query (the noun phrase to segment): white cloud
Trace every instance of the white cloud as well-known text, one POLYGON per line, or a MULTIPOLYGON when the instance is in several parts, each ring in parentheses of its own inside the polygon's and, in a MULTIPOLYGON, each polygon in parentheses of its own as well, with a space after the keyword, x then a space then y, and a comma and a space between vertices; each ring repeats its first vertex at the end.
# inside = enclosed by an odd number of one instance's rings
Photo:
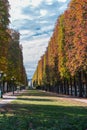
POLYGON ((61 2, 66 2, 69 0, 9 0, 11 7, 10 13, 11 17, 10 19, 11 23, 11 27, 15 29, 19 30, 19 31, 21 35, 20 42, 23 46, 23 50, 24 64, 26 68, 27 74, 29 77, 27 78, 31 78, 34 72, 36 66, 40 58, 44 53, 48 44, 48 42, 52 33, 53 28, 56 21, 55 20, 57 19, 57 15, 54 15, 61 12, 67 7, 66 3, 63 3, 61 7, 56 5, 56 3, 61 2))
POLYGON ((41 16, 45 16, 47 14, 47 10, 40 10, 40 12, 41 16))
POLYGON ((52 30, 54 27, 54 25, 48 25, 50 26, 43 27, 41 30, 41 31, 52 30))
POLYGON ((38 22, 42 24, 44 24, 48 22, 45 20, 41 21, 38 22))
POLYGON ((29 34, 33 35, 35 33, 33 31, 29 30, 20 30, 20 34, 23 36, 24 35, 29 35, 29 34))
POLYGON ((10 3, 13 7, 14 5, 14 8, 18 6, 20 8, 21 7, 25 7, 29 5, 34 6, 34 7, 39 6, 39 4, 44 0, 9 0, 10 3))
POLYGON ((66 2, 68 0, 58 0, 58 2, 66 2))
POLYGON ((65 4, 59 8, 60 13, 61 12, 64 12, 65 9, 66 11, 67 5, 68 4, 65 4))
POLYGON ((53 0, 45 0, 49 6, 50 5, 53 3, 53 0))
POLYGON ((10 6, 11 6, 10 13, 11 16, 10 21, 13 22, 15 20, 28 18, 26 19, 32 19, 31 14, 30 17, 26 15, 23 15, 22 13, 22 9, 29 6, 29 9, 31 7, 35 7, 39 6, 39 4, 43 1, 41 0, 9 0, 10 6))
POLYGON ((48 45, 49 38, 44 38, 44 37, 40 39, 39 38, 29 41, 25 41, 22 43, 23 47, 23 53, 25 57, 24 59, 24 63, 26 64, 30 62, 34 62, 37 61, 37 63, 40 58, 42 54, 43 55, 46 49, 46 48, 48 45))
POLYGON ((30 5, 34 7, 35 7, 39 6, 42 1, 43 0, 30 0, 30 5))
POLYGON ((21 11, 22 8, 28 6, 29 4, 29 0, 9 0, 10 5, 11 7, 10 11, 11 17, 11 21, 15 21, 13 20, 18 19, 25 17, 26 16, 22 16, 21 11))

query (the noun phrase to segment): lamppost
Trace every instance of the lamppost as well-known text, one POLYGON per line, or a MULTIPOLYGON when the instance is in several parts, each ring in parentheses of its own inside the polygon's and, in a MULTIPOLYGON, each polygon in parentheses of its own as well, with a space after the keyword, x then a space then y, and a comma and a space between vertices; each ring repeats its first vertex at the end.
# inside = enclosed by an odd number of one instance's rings
POLYGON ((14 82, 16 79, 13 75, 11 79, 12 83, 12 90, 14 96, 14 82))
POLYGON ((0 71, 0 98, 3 98, 3 83, 2 83, 3 71, 0 71))

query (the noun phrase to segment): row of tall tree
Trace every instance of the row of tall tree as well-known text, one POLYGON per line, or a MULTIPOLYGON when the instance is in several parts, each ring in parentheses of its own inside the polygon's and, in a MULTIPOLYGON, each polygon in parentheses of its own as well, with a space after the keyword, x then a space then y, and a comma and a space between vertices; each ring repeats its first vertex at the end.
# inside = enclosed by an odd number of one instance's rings
POLYGON ((56 23, 52 37, 51 37, 47 48, 45 53, 41 58, 38 63, 37 69, 36 70, 33 76, 33 82, 34 86, 37 86, 42 89, 63 94, 73 95, 81 97, 85 96, 86 98, 87 96, 87 0, 71 0, 66 11, 59 17, 56 23))
POLYGON ((20 40, 20 36, 19 32, 18 32, 14 30, 9 28, 9 22, 10 24, 9 17, 10 17, 9 12, 9 8, 10 8, 8 0, 0 0, 0 71, 2 71, 7 74, 6 80, 9 81, 10 81, 13 76, 16 78, 16 82, 19 82, 23 84, 27 84, 27 77, 25 69, 23 63, 22 47, 23 46, 19 44, 20 40))

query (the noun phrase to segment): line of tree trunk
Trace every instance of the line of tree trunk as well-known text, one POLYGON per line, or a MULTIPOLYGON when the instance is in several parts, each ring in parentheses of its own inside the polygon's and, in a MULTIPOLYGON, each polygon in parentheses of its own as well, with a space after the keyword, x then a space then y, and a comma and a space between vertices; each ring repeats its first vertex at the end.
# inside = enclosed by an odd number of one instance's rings
MULTIPOLYGON (((54 92, 60 94, 69 95, 77 97, 87 97, 87 74, 82 72, 79 72, 78 75, 71 77, 71 75, 69 79, 64 78, 56 83, 55 85, 49 85, 51 84, 47 85, 46 84, 44 85, 39 87, 39 89, 42 89, 47 91, 54 92)), ((36 86, 38 86, 37 84, 36 86)))

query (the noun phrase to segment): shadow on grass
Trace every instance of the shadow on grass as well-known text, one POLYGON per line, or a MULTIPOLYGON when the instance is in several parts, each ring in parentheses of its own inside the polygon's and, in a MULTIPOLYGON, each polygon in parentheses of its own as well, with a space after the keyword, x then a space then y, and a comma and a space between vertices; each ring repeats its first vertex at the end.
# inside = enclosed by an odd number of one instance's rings
MULTIPOLYGON (((52 97, 56 97, 58 96, 52 93, 40 90, 29 90, 24 93, 22 94, 25 96, 40 96, 47 97, 45 96, 52 97)), ((20 95, 19 94, 19 96, 20 96, 20 95)))
POLYGON ((52 101, 50 102, 54 101, 50 99, 45 99, 33 98, 19 98, 15 99, 17 98, 11 97, 9 98, 8 96, 7 98, 3 98, 3 99, 8 100, 16 99, 16 100, 20 100, 33 101, 40 101, 45 102, 52 101))
POLYGON ((37 96, 41 97, 39 96, 46 97, 53 97, 66 98, 72 98, 70 99, 75 98, 77 98, 82 99, 86 97, 82 97, 82 98, 72 95, 67 95, 55 93, 47 91, 37 90, 27 90, 26 92, 18 95, 15 94, 14 96, 18 96, 19 97, 23 95, 26 96, 35 96, 39 97, 37 96))
POLYGON ((72 106, 62 106, 44 105, 26 104, 19 104, 13 103, 15 104, 11 104, 6 107, 3 108, 3 111, 1 111, 0 122, 0 130, 33 130, 31 129, 38 130, 86 130, 87 126, 87 109, 83 107, 72 106))
POLYGON ((53 100, 49 99, 45 99, 33 98, 17 98, 18 100, 22 100, 33 101, 37 101, 46 102, 50 101, 53 102, 53 100))

